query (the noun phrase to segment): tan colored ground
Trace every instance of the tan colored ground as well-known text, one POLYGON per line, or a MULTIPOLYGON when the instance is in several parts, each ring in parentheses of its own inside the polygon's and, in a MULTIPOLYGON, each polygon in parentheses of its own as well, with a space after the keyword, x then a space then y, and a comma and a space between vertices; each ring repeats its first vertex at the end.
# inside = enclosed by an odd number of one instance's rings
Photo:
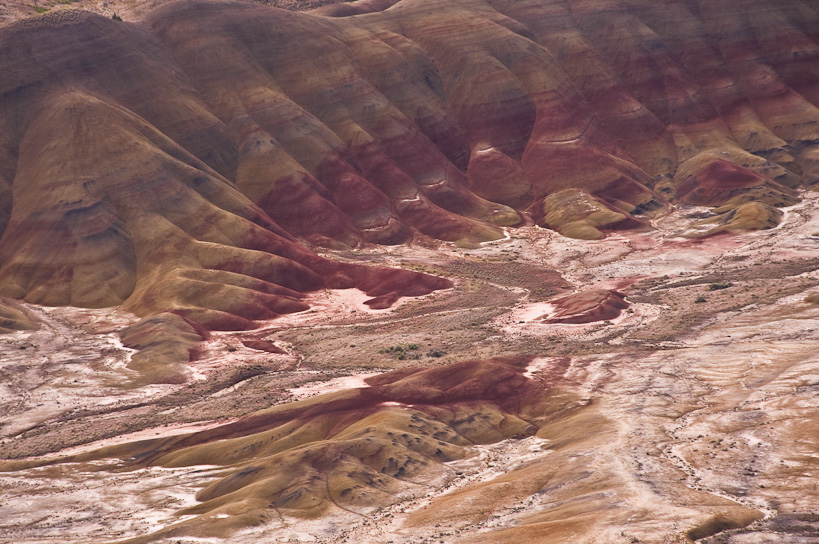
POLYGON ((105 542, 141 536, 140 542, 682 542, 727 529, 711 540, 734 543, 816 542, 818 416, 814 398, 819 381, 819 306, 804 300, 819 287, 816 196, 786 210, 781 227, 754 233, 693 240, 678 236, 698 221, 697 208, 682 209, 657 221, 660 231, 579 242, 535 227, 510 231, 510 238, 474 249, 399 247, 328 255, 333 258, 374 259, 456 277, 456 288, 373 312, 355 290, 311 294, 311 310, 270 322, 255 332, 215 333, 189 368, 187 385, 124 388, 130 373, 123 366, 130 352, 101 334, 134 318, 110 312, 29 308, 42 328, 5 335, 6 425, 2 428, 4 458, 82 454, 85 461, 25 469, 16 461, 0 476, 3 542, 105 542), (498 405, 481 401, 463 414, 496 422, 478 432, 400 396, 384 397, 376 412, 349 419, 327 435, 318 422, 300 425, 299 440, 264 454, 224 455, 238 450, 216 436, 235 436, 237 444, 250 444, 274 425, 234 419, 256 411, 294 414, 289 399, 319 407, 348 398, 366 380, 388 369, 435 367, 443 372, 456 361, 521 352, 535 356, 504 403, 518 398, 520 387, 539 389, 544 400, 523 418, 537 428, 488 432, 503 420, 491 415, 498 405), (280 508, 261 507, 251 488, 227 502, 198 502, 216 483, 249 466, 264 467, 270 476, 329 474, 331 507, 306 510, 266 485, 267 500, 279 501, 280 508), (615 319, 584 324, 544 324, 550 303, 574 289, 620 289, 630 305, 615 319), (405 459, 421 462, 410 474, 379 466, 377 458, 349 449, 354 440, 388 440, 392 432, 405 459), (182 455, 115 461, 158 443, 176 450, 172 443, 201 444, 182 455), (442 460, 433 451, 401 443, 401 433, 440 432, 442 460), (343 445, 352 465, 317 464, 302 457, 306 451, 327 459, 343 445), (378 477, 374 495, 347 501, 341 493, 378 477), (70 337, 84 355, 50 355, 47 346, 70 337), (244 347, 243 339, 267 339, 287 353, 274 354, 244 347), (527 269, 536 263, 542 271, 561 265, 563 280, 556 273, 534 281, 527 269), (365 469, 352 486, 337 477, 365 469), (170 437, 162 442, 123 447, 123 443, 170 437), (87 409, 84 394, 109 408, 87 409), (280 461, 310 467, 281 471, 280 461))
MULTIPOLYGON (((359 0, 300 13, 229 0, 0 5, 0 295, 0 465, 0 543, 200 542, 443 543, 813 543, 819 541, 819 416, 815 397, 819 383, 819 197, 811 190, 819 179, 819 12, 811 1, 481 0, 359 0)), ((292 1, 272 3, 294 9, 325 3, 292 1)))
POLYGON ((359 0, 301 12, 234 0, 178 0, 159 4, 127 4, 135 15, 122 22, 92 11, 119 9, 113 5, 58 4, 0 28, 0 296, 36 304, 96 308, 118 306, 146 320, 122 338, 125 345, 141 350, 129 363, 149 383, 181 381, 176 364, 195 355, 196 337, 209 331, 252 330, 261 322, 309 308, 304 296, 322 289, 356 288, 369 295, 372 309, 387 309, 399 300, 453 287, 446 279, 356 266, 355 250, 375 245, 455 243, 464 248, 504 239, 504 228, 539 225, 576 239, 598 241, 615 232, 648 233, 652 222, 678 203, 712 208, 692 230, 705 234, 775 228, 800 191, 819 181, 819 80, 815 76, 819 11, 800 0, 756 0, 752 10, 737 0, 718 0, 701 4, 623 0, 359 0), (345 249, 352 263, 321 259, 314 252, 345 249))
MULTIPOLYGON (((68 9, 80 9, 108 17, 118 16, 125 21, 133 21, 138 19, 149 10, 167 2, 167 0, 36 0, 6 0, 0 4, 0 25, 12 23, 17 20, 36 16, 43 13, 68 9)), ((309 10, 344 0, 247 0, 275 7, 291 10, 309 10)))

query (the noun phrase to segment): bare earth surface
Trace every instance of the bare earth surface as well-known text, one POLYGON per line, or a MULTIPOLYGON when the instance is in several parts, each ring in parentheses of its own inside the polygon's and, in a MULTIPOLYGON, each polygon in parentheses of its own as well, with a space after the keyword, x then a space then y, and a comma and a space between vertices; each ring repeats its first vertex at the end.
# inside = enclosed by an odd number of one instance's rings
MULTIPOLYGON (((165 3, 168 0, 37 0, 37 2, 26 0, 5 0, 0 5, 0 26, 11 23, 18 20, 36 16, 43 13, 68 9, 80 9, 108 17, 117 16, 126 21, 137 20, 146 12, 165 3)), ((343 0, 261 0, 256 3, 297 11, 314 9, 322 6, 336 3, 343 0)))
POLYGON ((356 0, 172 0, 0 0, 0 541, 9 543, 298 542, 347 543, 809 543, 819 541, 817 366, 819 290, 819 11, 815 0, 356 0))
MULTIPOLYGON (((767 231, 696 239, 684 237, 703 210, 680 208, 656 221, 657 231, 613 235, 599 241, 576 241, 536 227, 509 230, 509 238, 473 249, 394 247, 326 254, 332 259, 376 262, 454 277, 456 288, 401 302, 390 310, 371 310, 358 290, 333 290, 310 295, 310 310, 273 320, 257 331, 213 333, 186 372, 188 383, 130 387, 134 373, 124 367, 132 351, 122 347, 114 332, 136 320, 121 311, 26 307, 41 329, 7 334, 0 339, 2 399, 0 455, 9 460, 0 474, 0 542, 20 543, 120 541, 221 542, 293 542, 679 542, 702 538, 729 543, 819 542, 819 412, 815 401, 819 380, 819 305, 804 300, 819 286, 817 195, 808 192, 801 203, 786 210, 781 226, 767 231), (448 443, 463 449, 409 477, 396 476, 384 499, 354 507, 339 502, 318 516, 295 515, 286 510, 253 527, 225 525, 237 510, 196 511, 197 492, 228 474, 216 463, 138 466, 112 454, 38 467, 20 461, 93 452, 104 446, 179 435, 215 428, 252 412, 293 401, 318 402, 369 385, 364 381, 389 370, 412 367, 441 368, 458 361, 514 354, 532 356, 521 378, 548 389, 548 408, 532 434, 448 443), (610 318, 587 323, 546 323, 566 294, 597 289, 622 292, 628 307, 610 318), (217 528, 209 536, 195 531, 167 532, 168 527, 190 520, 217 528), (268 351, 246 347, 248 340, 267 340, 268 351)), ((378 406, 389 422, 418 410, 419 405, 390 400, 378 406)))

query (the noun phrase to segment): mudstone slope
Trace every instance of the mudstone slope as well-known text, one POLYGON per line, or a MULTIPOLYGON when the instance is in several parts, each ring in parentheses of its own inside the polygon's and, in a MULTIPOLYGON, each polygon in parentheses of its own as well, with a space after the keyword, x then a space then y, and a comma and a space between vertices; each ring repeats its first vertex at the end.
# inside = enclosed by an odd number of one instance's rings
POLYGON ((71 10, 28 19, 2 29, 2 111, 0 295, 40 304, 97 307, 119 305, 144 317, 169 310, 207 329, 252 328, 252 321, 304 309, 299 294, 323 287, 357 287, 382 299, 378 303, 447 286, 446 282, 325 261, 296 241, 332 248, 404 243, 425 237, 471 244, 502 238, 502 228, 532 221, 572 237, 598 239, 610 230, 650 228, 650 214, 670 202, 716 207, 723 216, 712 229, 768 228, 777 223, 777 208, 796 203, 795 189, 817 180, 817 13, 805 2, 754 2, 736 13, 731 2, 683 3, 408 1, 336 4, 306 14, 246 3, 175 2, 159 7, 134 24, 71 10))
POLYGON ((814 195, 819 178, 819 5, 809 0, 456 0, 360 0, 295 11, 248 2, 173 0, 124 21, 75 9, 55 10, 0 27, 0 333, 7 335, 0 363, 4 409, 1 472, 70 488, 96 471, 105 494, 136 475, 139 497, 168 492, 159 503, 122 506, 144 516, 125 522, 109 511, 47 525, 27 517, 28 492, 0 477, 16 495, 6 508, 9 535, 21 542, 53 538, 60 525, 83 528, 76 542, 300 539, 333 542, 567 542, 816 541, 815 493, 802 479, 815 473, 816 420, 809 400, 816 363, 809 354, 815 316, 814 195), (331 377, 342 385, 327 388, 309 385, 331 377), (779 326, 793 332, 785 339, 768 331, 779 326), (719 369, 703 364, 726 353, 719 369))

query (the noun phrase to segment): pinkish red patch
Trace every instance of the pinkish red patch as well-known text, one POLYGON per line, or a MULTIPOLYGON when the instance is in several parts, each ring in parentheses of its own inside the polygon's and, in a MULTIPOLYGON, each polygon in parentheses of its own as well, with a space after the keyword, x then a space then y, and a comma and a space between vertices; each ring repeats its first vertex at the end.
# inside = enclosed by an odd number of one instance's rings
POLYGON ((616 290, 602 289, 597 289, 577 293, 551 301, 555 307, 555 311, 549 318, 544 320, 545 323, 556 324, 582 324, 613 319, 619 316, 621 311, 629 307, 624 294, 616 290))

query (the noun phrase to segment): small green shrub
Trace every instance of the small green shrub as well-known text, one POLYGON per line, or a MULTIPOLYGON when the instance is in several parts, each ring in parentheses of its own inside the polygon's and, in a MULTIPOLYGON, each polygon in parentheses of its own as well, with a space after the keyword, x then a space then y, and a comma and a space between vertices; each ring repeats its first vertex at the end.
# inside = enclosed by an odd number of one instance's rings
MULTIPOLYGON (((408 344, 406 345, 395 345, 379 350, 379 353, 393 356, 398 360, 418 360, 423 356, 418 352, 421 348, 416 344, 408 344)), ((443 356, 446 352, 434 349, 426 353, 426 357, 433 357, 438 358, 443 356)))
POLYGON ((709 285, 709 290, 712 291, 720 290, 728 288, 734 285, 733 284, 732 282, 716 282, 718 283, 713 283, 709 285))

